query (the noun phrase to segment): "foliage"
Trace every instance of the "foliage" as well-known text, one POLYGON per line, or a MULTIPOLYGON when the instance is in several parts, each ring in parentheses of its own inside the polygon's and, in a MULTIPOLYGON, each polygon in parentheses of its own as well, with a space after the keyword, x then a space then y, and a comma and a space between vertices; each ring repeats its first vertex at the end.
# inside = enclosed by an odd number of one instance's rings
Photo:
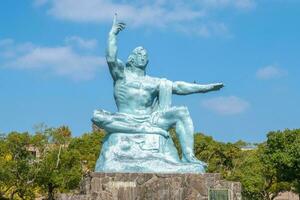
POLYGON ((285 181, 293 184, 294 189, 300 194, 300 129, 291 130, 287 129, 283 131, 276 131, 270 132, 267 136, 267 141, 264 145, 264 150, 263 155, 264 164, 268 165, 275 170, 276 178, 280 181, 285 181))
POLYGON ((228 177, 235 170, 238 163, 241 157, 241 150, 237 145, 230 143, 223 143, 213 140, 213 138, 199 133, 199 134, 195 135, 195 153, 198 158, 208 163, 208 172, 221 173, 224 177, 228 177))
POLYGON ((80 160, 84 165, 85 169, 84 170, 85 172, 92 171, 95 167, 96 161, 99 156, 103 139, 104 139, 105 134, 104 132, 98 131, 99 132, 86 133, 81 136, 82 137, 73 138, 69 145, 69 149, 76 150, 81 153, 80 154, 80 160))
POLYGON ((177 138, 175 128, 171 128, 169 131, 169 133, 171 137, 178 152, 180 159, 182 156, 182 152, 181 145, 180 145, 178 137, 177 138))
POLYGON ((26 148, 30 143, 30 137, 28 133, 23 133, 11 132, 6 137, 1 139, 1 154, 0 152, 2 158, 0 164, 0 178, 1 198, 9 197, 11 199, 15 199, 17 195, 17 197, 21 199, 32 199, 33 197, 35 173, 34 163, 30 161, 32 161, 32 155, 28 152, 26 148))
POLYGON ((243 193, 244 199, 255 200, 265 199, 268 200, 274 199, 280 192, 287 191, 291 190, 291 186, 289 183, 280 181, 275 177, 275 169, 265 163, 262 157, 263 151, 262 146, 258 146, 257 148, 252 150, 242 151, 242 155, 237 166, 235 171, 233 172, 231 176, 227 177, 229 180, 233 180, 240 181, 243 186, 243 193))
POLYGON ((42 133, 38 133, 32 137, 32 142, 42 153, 37 164, 37 175, 36 182, 42 191, 46 192, 49 200, 54 199, 54 195, 57 190, 61 192, 70 190, 75 189, 78 185, 81 179, 81 165, 79 157, 80 155, 78 151, 72 150, 68 148, 69 143, 71 140, 71 132, 68 127, 64 126, 57 128, 51 128, 47 129, 42 133))
MULTIPOLYGON (((105 133, 101 131, 83 134, 79 137, 72 137, 70 129, 66 126, 62 126, 57 128, 48 128, 43 124, 36 127, 36 133, 32 135, 26 132, 25 133, 13 132, 5 135, 1 134, 0 141, 0 199, 33 199, 37 193, 46 195, 48 199, 54 199, 56 192, 67 192, 78 188, 80 181, 85 173, 93 170, 101 148, 105 133), (34 147, 40 153, 37 155, 31 154, 30 147, 34 147)), ((293 190, 299 193, 300 189, 300 129, 295 130, 273 131, 268 134, 268 138, 266 142, 257 145, 252 149, 244 151, 242 147, 250 145, 243 141, 239 141, 235 143, 225 143, 216 141, 212 137, 199 133, 195 135, 195 153, 197 158, 208 163, 208 172, 216 173, 220 173, 225 179, 233 181, 241 181, 243 188, 243 199, 254 200, 270 200, 275 198, 280 192, 293 190)), ((181 157, 182 151, 174 129, 170 129, 170 134, 181 157)))
POLYGON ((72 139, 71 132, 68 127, 63 126, 58 128, 48 128, 33 135, 26 133, 11 132, 4 137, 0 137, 0 199, 34 199, 36 193, 46 192, 49 199, 54 199, 54 195, 57 190, 62 192, 77 188, 82 176, 82 168, 80 160, 80 154, 77 150, 68 148, 69 143, 72 139), (39 152, 39 155, 32 154, 33 151, 39 152))
POLYGON ((281 191, 289 191, 291 188, 291 184, 285 181, 281 181, 276 178, 276 170, 272 165, 268 164, 264 158, 264 145, 260 145, 250 150, 241 150, 244 145, 248 146, 248 144, 242 141, 239 141, 235 143, 224 143, 215 141, 212 137, 206 136, 202 134, 197 134, 195 137, 195 153, 198 158, 208 163, 208 172, 221 173, 225 179, 235 181, 241 182, 243 187, 243 195, 244 199, 254 200, 267 199, 265 200, 274 199, 281 191))
POLYGON ((79 157, 79 153, 76 151, 69 151, 64 149, 59 153, 59 149, 55 148, 47 153, 46 155, 38 165, 37 182, 43 191, 47 192, 48 199, 54 199, 54 195, 56 190, 62 192, 67 191, 71 189, 76 189, 81 179, 81 167, 79 157), (60 157, 58 159, 58 154, 60 157))

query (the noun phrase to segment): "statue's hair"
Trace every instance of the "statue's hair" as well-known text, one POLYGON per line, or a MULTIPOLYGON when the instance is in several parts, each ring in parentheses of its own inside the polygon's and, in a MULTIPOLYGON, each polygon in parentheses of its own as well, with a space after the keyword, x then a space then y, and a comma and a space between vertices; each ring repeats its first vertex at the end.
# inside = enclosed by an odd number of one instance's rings
POLYGON ((137 46, 139 47, 136 47, 128 57, 127 61, 127 65, 132 65, 136 56, 138 53, 138 52, 143 51, 145 51, 147 53, 146 49, 145 49, 141 46, 137 46))

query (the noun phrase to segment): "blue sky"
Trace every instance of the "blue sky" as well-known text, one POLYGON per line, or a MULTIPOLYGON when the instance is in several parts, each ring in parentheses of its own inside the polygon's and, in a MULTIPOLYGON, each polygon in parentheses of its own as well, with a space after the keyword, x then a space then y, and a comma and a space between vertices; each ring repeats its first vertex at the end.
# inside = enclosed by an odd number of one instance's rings
POLYGON ((35 124, 44 123, 50 126, 68 125, 75 136, 91 130, 90 119, 94 109, 101 108, 111 111, 116 111, 112 93, 112 83, 104 58, 107 35, 111 25, 113 14, 117 11, 120 20, 127 23, 127 27, 119 36, 119 57, 125 61, 129 53, 135 46, 143 45, 148 51, 150 60, 147 71, 149 75, 177 80, 201 83, 223 82, 226 86, 222 91, 188 96, 174 96, 173 105, 187 105, 193 119, 196 131, 206 133, 221 141, 235 141, 240 139, 252 142, 260 142, 265 140, 267 131, 289 128, 300 128, 300 59, 300 0, 155 0, 151 1, 139 0, 123 1, 97 0, 2 0, 0 4, 0 117, 0 132, 19 131, 32 131, 35 124))

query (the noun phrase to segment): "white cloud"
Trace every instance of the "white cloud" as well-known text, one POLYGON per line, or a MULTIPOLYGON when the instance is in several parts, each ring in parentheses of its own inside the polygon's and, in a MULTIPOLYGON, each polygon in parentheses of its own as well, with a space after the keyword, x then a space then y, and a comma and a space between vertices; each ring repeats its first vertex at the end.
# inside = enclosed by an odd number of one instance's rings
POLYGON ((180 32, 182 32, 188 35, 197 35, 202 37, 206 37, 206 38, 214 36, 231 37, 232 35, 228 29, 228 28, 224 23, 214 22, 208 22, 210 23, 205 23, 197 25, 191 26, 188 30, 186 26, 179 25, 175 28, 180 32))
POLYGON ((203 0, 199 1, 202 5, 208 7, 212 8, 216 8, 233 7, 239 9, 250 9, 256 6, 256 4, 254 0, 203 0))
POLYGON ((154 0, 150 1, 142 0, 121 0, 119 1, 107 0, 41 0, 35 0, 35 4, 47 5, 47 13, 57 19, 83 23, 89 22, 98 23, 111 23, 114 13, 118 13, 120 19, 126 22, 132 27, 148 26, 153 27, 175 28, 175 30, 180 30, 185 29, 191 31, 180 31, 187 33, 207 37, 213 35, 222 35, 223 33, 227 34, 228 30, 227 26, 222 22, 215 22, 219 20, 214 20, 218 9, 223 9, 232 8, 238 10, 243 10, 253 8, 255 4, 254 0, 154 0))
POLYGON ((8 38, 0 40, 0 56, 7 59, 12 58, 18 54, 19 54, 30 51, 33 47, 33 45, 32 44, 27 42, 19 45, 16 45, 14 40, 10 38, 8 38))
POLYGON ((172 8, 167 8, 166 4, 161 2, 160 4, 144 1, 143 3, 131 2, 115 3, 111 1, 103 0, 77 0, 76 3, 72 0, 52 0, 50 9, 48 11, 49 14, 59 19, 68 20, 78 22, 111 22, 113 17, 114 13, 118 13, 121 19, 127 22, 132 26, 150 25, 155 26, 163 26, 168 24, 168 23, 184 21, 197 18, 203 15, 202 11, 190 9, 183 6, 182 7, 172 6, 172 8))
POLYGON ((226 97, 218 97, 205 100, 201 102, 201 105, 206 108, 215 112, 219 114, 226 115, 231 115, 238 114, 243 112, 247 109, 249 108, 250 104, 246 101, 238 97, 234 96, 230 96, 226 97))
POLYGON ((273 65, 269 65, 269 66, 264 67, 257 70, 256 75, 256 76, 258 79, 267 80, 277 78, 279 78, 287 74, 287 72, 282 69, 278 67, 273 65))
POLYGON ((81 38, 77 36, 70 36, 72 37, 67 37, 65 40, 65 41, 68 45, 72 45, 76 46, 80 48, 87 49, 95 49, 97 46, 97 40, 93 39, 86 40, 81 38))
MULTIPOLYGON (((54 47, 43 47, 39 46, 29 43, 17 44, 13 42, 10 46, 6 46, 4 49, 0 47, 0 51, 3 52, 2 56, 4 61, 1 65, 7 68, 19 69, 24 70, 40 70, 52 73, 56 75, 68 77, 75 80, 87 80, 93 78, 99 68, 105 64, 105 60, 101 57, 90 54, 83 54, 78 51, 68 44, 54 47)), ((80 41, 81 41, 85 44, 86 41, 82 38, 76 37, 80 41)))

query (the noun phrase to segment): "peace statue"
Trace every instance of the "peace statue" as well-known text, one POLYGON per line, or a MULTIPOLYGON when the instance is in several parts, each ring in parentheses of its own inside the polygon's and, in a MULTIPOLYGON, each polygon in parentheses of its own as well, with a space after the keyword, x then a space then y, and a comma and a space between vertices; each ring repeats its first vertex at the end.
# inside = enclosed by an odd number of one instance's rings
POLYGON ((110 73, 113 79, 114 91, 114 98, 119 112, 113 113, 99 109, 95 111, 92 121, 95 125, 106 130, 107 134, 104 139, 101 152, 95 168, 95 172, 139 172, 148 173, 152 172, 187 173, 205 173, 206 164, 195 157, 193 149, 194 147, 194 130, 193 123, 188 110, 186 107, 171 107, 171 98, 172 94, 185 95, 196 93, 203 93, 211 91, 218 90, 223 87, 222 83, 202 85, 194 83, 188 83, 180 81, 172 81, 162 78, 153 77, 146 75, 146 67, 148 63, 148 57, 146 49, 139 47, 135 48, 128 58, 126 64, 117 58, 117 35, 125 28, 125 24, 117 22, 117 16, 115 15, 112 27, 108 36, 108 44, 106 58, 110 73), (182 151, 182 158, 180 158, 168 131, 173 126, 176 131, 176 136, 180 143, 182 151))

